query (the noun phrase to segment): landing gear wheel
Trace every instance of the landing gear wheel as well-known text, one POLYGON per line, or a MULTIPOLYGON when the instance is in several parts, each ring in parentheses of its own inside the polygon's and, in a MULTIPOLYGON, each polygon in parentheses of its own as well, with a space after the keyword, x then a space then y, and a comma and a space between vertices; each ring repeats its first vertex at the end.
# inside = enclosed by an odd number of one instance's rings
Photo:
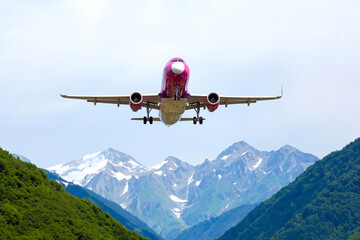
POLYGON ((153 116, 149 117, 149 123, 152 124, 153 124, 153 117, 151 117, 153 116))
POLYGON ((147 117, 144 117, 143 119, 143 123, 146 124, 147 122, 147 117))
POLYGON ((193 124, 196 124, 197 122, 197 118, 195 117, 193 117, 193 124))
POLYGON ((203 124, 203 117, 200 117, 199 120, 199 124, 203 124))

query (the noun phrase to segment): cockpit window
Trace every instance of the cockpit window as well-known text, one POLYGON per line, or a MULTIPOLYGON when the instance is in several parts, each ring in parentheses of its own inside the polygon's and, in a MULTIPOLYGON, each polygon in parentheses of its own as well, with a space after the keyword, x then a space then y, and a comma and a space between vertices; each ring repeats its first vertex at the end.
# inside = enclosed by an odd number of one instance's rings
POLYGON ((171 60, 171 62, 184 62, 184 60, 180 59, 175 59, 171 60))

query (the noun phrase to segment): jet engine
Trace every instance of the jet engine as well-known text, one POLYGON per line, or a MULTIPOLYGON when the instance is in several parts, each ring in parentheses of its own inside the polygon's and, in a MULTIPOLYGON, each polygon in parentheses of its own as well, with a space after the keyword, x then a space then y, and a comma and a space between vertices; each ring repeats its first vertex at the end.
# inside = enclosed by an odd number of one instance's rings
POLYGON ((220 98, 218 94, 216 93, 210 93, 207 97, 206 106, 209 111, 210 112, 211 112, 215 111, 218 107, 220 103, 220 98))
POLYGON ((131 94, 129 102, 130 108, 135 112, 139 110, 142 106, 143 98, 141 94, 137 92, 135 92, 131 94))

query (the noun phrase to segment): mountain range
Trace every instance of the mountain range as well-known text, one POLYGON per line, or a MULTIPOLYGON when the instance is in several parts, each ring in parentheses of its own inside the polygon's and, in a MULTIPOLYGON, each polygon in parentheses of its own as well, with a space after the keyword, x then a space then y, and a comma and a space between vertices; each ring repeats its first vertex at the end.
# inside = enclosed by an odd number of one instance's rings
POLYGON ((48 168, 49 171, 55 172, 68 181, 77 184, 93 191, 108 199, 117 203, 143 221, 158 233, 166 239, 173 239, 186 229, 199 223, 218 216, 227 211, 241 206, 257 204, 270 197, 282 187, 292 181, 308 167, 319 159, 315 156, 301 152, 295 148, 287 145, 276 151, 260 151, 242 141, 234 144, 220 153, 214 161, 205 160, 201 165, 193 166, 174 157, 169 157, 159 164, 148 169, 128 155, 110 148, 100 152, 86 155, 82 159, 65 163, 48 168))

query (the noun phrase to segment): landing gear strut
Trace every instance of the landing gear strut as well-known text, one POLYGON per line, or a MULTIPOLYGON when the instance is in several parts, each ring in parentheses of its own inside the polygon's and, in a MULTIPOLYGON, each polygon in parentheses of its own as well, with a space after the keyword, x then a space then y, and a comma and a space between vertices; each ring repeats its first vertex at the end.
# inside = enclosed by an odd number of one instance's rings
POLYGON ((195 123, 199 122, 199 124, 203 124, 203 122, 204 118, 200 116, 199 117, 200 111, 200 105, 199 102, 196 108, 194 108, 194 109, 196 113, 196 117, 193 117, 193 124, 197 124, 195 123))
POLYGON ((176 92, 175 93, 174 100, 180 100, 179 91, 179 87, 181 86, 177 85, 175 86, 176 92))
POLYGON ((144 116, 143 121, 144 125, 145 124, 149 121, 150 124, 153 124, 153 117, 148 115, 150 114, 150 113, 152 109, 153 108, 149 108, 149 104, 148 103, 146 107, 147 115, 148 116, 144 116))

